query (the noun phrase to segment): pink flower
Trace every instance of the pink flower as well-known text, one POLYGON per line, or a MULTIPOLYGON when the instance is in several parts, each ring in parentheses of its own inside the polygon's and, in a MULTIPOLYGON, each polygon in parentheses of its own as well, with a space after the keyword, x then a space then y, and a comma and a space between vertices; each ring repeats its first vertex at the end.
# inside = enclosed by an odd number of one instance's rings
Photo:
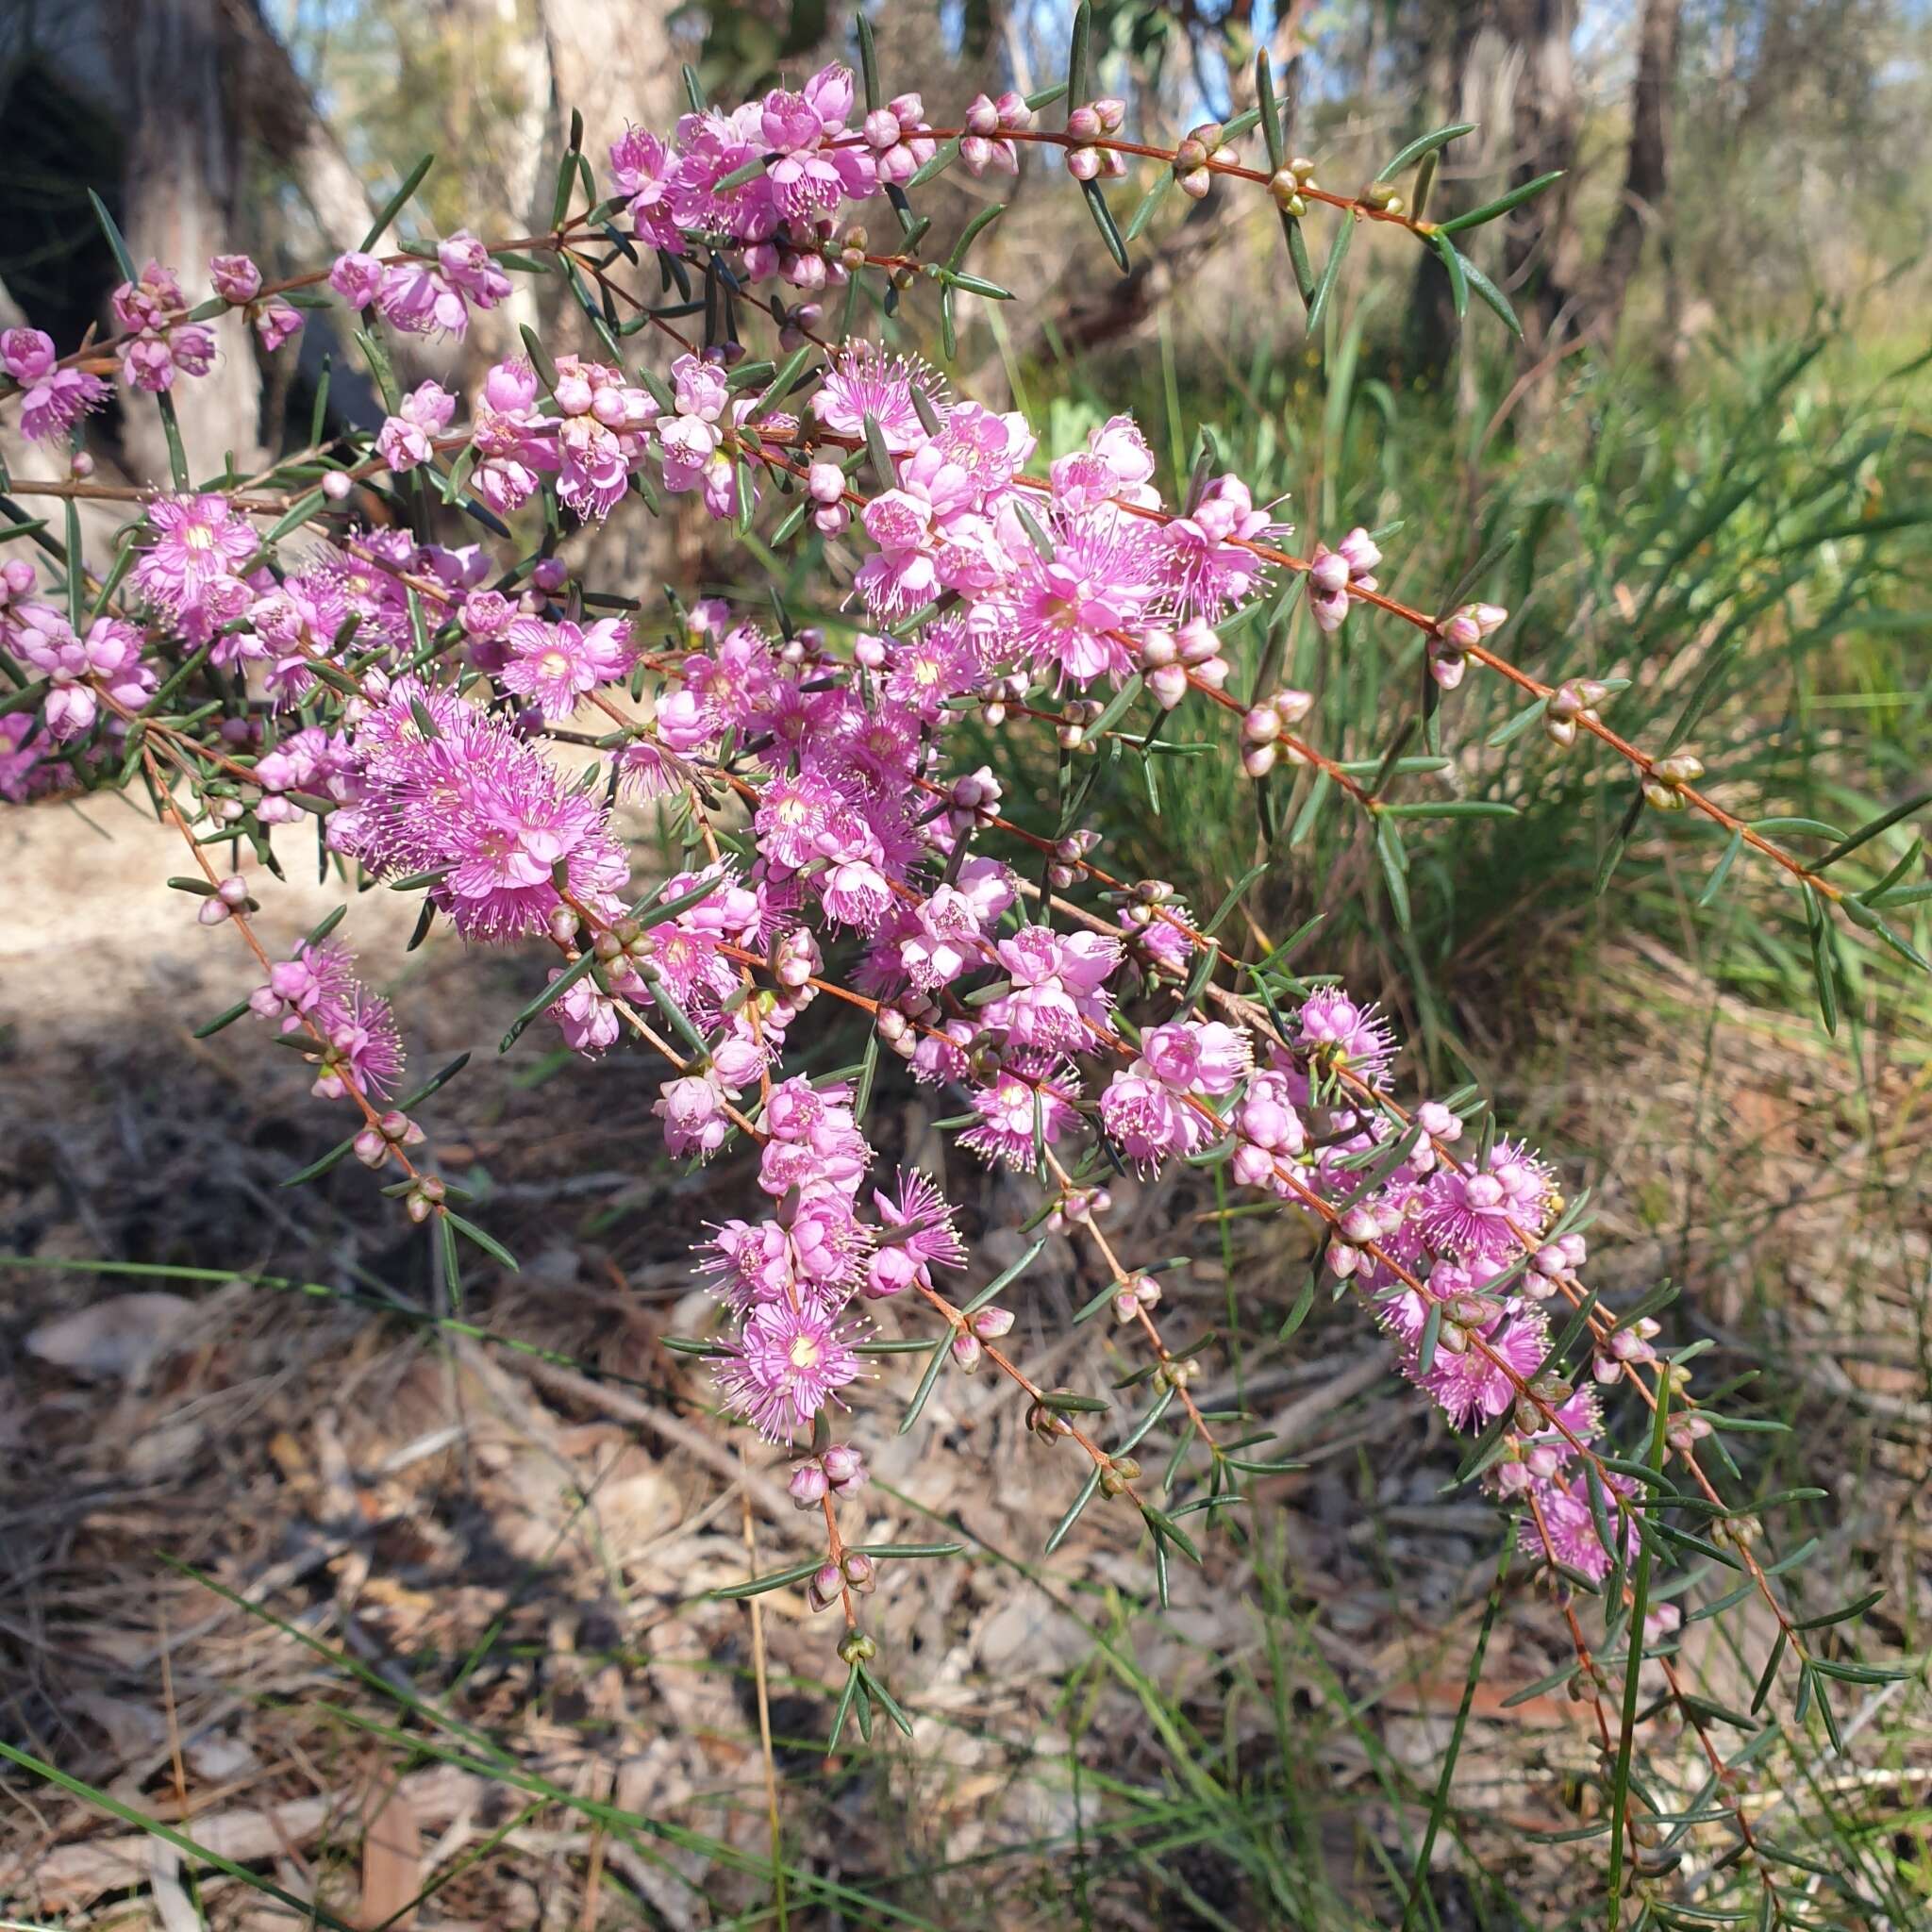
POLYGON ((210 279, 215 292, 231 305, 243 306, 255 299, 262 286, 261 271, 246 254, 217 255, 209 262, 210 279))
POLYGON ((161 497, 149 506, 148 522, 156 540, 140 554, 133 572, 134 581, 150 605, 166 613, 193 642, 205 641, 219 624, 241 612, 228 607, 237 589, 246 608, 247 590, 236 584, 236 572, 258 548, 254 531, 219 493, 161 497))
POLYGON ((1100 1098, 1100 1113, 1105 1129, 1128 1162, 1148 1172, 1159 1167, 1167 1158, 1191 1153, 1204 1141, 1208 1130, 1198 1115, 1161 1082, 1138 1071, 1117 1073, 1100 1098))
POLYGON ((1231 474, 1212 481, 1191 515, 1177 519, 1166 526, 1162 574, 1187 613, 1211 622, 1249 596, 1262 580, 1265 567, 1248 544, 1277 541, 1291 532, 1291 525, 1275 522, 1267 511, 1255 508, 1246 485, 1231 474))
MULTIPOLYGON (((581 977, 546 1009, 558 1024, 567 1046, 579 1055, 593 1058, 613 1044, 620 1034, 620 1017, 614 1001, 587 977, 581 977)), ((552 969, 549 976, 553 981, 561 975, 562 969, 552 969)))
POLYGON ((433 459, 433 438, 446 428, 453 418, 457 399, 432 380, 425 380, 401 401, 400 413, 386 418, 376 441, 379 452, 392 472, 405 472, 433 459))
POLYGON ((1476 1429, 1512 1407, 1521 1387, 1539 1372, 1550 1342, 1547 1325, 1539 1313, 1509 1316, 1499 1314, 1461 1354, 1438 1347, 1429 1374, 1420 1383, 1436 1401, 1453 1426, 1464 1430, 1476 1429))
POLYGON ((620 619, 604 619, 586 628, 567 620, 552 625, 534 618, 519 618, 509 625, 508 634, 509 657, 499 676, 504 687, 536 703, 548 722, 556 723, 571 716, 583 693, 625 676, 634 658, 627 623, 620 619))
POLYGON ((64 435, 87 412, 100 404, 108 393, 108 385, 99 377, 77 369, 57 368, 54 342, 43 332, 21 327, 0 334, 0 365, 25 388, 20 428, 28 441, 40 441, 64 435))
POLYGON ((1297 1015, 1297 1043, 1302 1055, 1315 1067, 1343 1068, 1371 1087, 1384 1087, 1395 1052, 1392 1028, 1374 1007, 1359 1008, 1339 989, 1322 989, 1310 996, 1297 1015))
POLYGON ((1150 619, 1159 605, 1159 551, 1151 526, 1107 507, 1081 514, 1053 516, 1046 525, 1053 554, 1043 558, 1024 534, 1008 545, 1015 557, 1013 608, 1015 643, 1034 664, 1058 671, 1060 681, 1083 685, 1102 676, 1123 683, 1135 667, 1125 632, 1150 619))
POLYGON ((508 298, 511 291, 510 279, 491 257, 484 243, 472 233, 462 229, 438 245, 437 258, 449 281, 465 294, 479 309, 490 310, 508 298))
POLYGON ((1216 1097, 1231 1093, 1249 1072, 1253 1048, 1247 1036, 1220 1022, 1166 1024, 1148 1028, 1141 1037, 1141 1057, 1151 1073, 1169 1088, 1181 1092, 1197 1091, 1216 1097))
POLYGON ((1013 991, 998 1004, 999 1013, 1023 1043, 1056 1052, 1089 1050, 1093 1033, 1110 1033, 1109 1006, 1104 988, 1123 957, 1116 941, 1086 930, 1062 934, 1034 924, 997 944, 997 957, 1013 983, 1013 991))
MULTIPOLYGON (((1530 1554, 1572 1568, 1594 1582, 1601 1582, 1612 1568, 1612 1557, 1597 1532, 1585 1477, 1557 1475, 1533 1479, 1527 1489, 1534 1507, 1524 1514, 1520 1532, 1523 1548, 1530 1554)), ((1626 1561, 1638 1547, 1637 1524, 1631 1512, 1618 1508, 1616 1498, 1630 1494, 1635 1485, 1612 1472, 1605 1480, 1616 1495, 1607 1497, 1613 1537, 1624 1540, 1626 1561)))
POLYGON ((254 317, 254 325, 264 349, 272 353, 297 335, 305 325, 301 311, 275 296, 260 306, 254 317))
POLYGON ((770 1441, 790 1441, 860 1373, 860 1359, 853 1349, 854 1329, 810 1303, 795 1308, 779 1300, 751 1308, 716 1375, 726 1407, 747 1419, 770 1441))
POLYGON ((415 256, 384 267, 375 300, 385 320, 408 334, 426 335, 447 333, 460 338, 468 328, 468 309, 462 291, 437 266, 415 256))
POLYGON ((684 254, 684 243, 667 201, 675 162, 662 142, 647 130, 629 125, 609 150, 610 175, 613 184, 631 198, 629 210, 637 237, 648 245, 674 254, 684 254))
POLYGON ((1033 1167, 1037 1143, 1050 1147, 1078 1125, 1080 1117, 1065 1096, 1078 1093, 1078 1082, 1070 1064, 1047 1055, 1023 1054, 1014 1057, 988 1085, 973 1088, 969 1098, 982 1124, 958 1137, 960 1145, 1014 1169, 1033 1167))
POLYGON ((832 358, 824 382, 811 397, 811 410, 825 428, 842 436, 863 437, 868 413, 876 421, 888 449, 895 454, 909 452, 924 441, 927 435, 913 399, 918 391, 937 411, 944 406, 943 379, 918 358, 888 353, 870 340, 843 343, 832 358))
POLYGON ((328 279, 331 286, 354 310, 362 310, 375 301, 380 291, 384 274, 384 265, 376 256, 358 251, 351 251, 338 257, 330 269, 328 279))
POLYGON ((954 1210, 927 1175, 900 1172, 896 1196, 876 1191, 873 1198, 881 1222, 881 1238, 869 1257, 863 1292, 874 1299, 894 1295, 914 1282, 932 1288, 931 1268, 963 1268, 968 1256, 954 1223, 954 1210))
POLYGON ((694 1153, 702 1159, 723 1145, 731 1129, 723 1093, 714 1082, 700 1076, 688 1076, 664 1083, 652 1111, 663 1121, 667 1150, 675 1158, 694 1153))
POLYGON ((37 787, 36 769, 41 764, 46 748, 34 717, 28 712, 14 712, 0 718, 0 797, 14 805, 26 802, 37 787))
POLYGON ((104 693, 125 709, 143 708, 158 680, 152 671, 141 663, 142 634, 129 624, 107 617, 93 621, 84 638, 77 636, 61 615, 46 607, 26 605, 16 610, 8 640, 20 658, 47 676, 50 687, 42 704, 42 719, 51 739, 61 743, 82 735, 96 722, 104 693))
POLYGON ((56 346, 51 337, 40 330, 18 326, 0 333, 0 365, 11 378, 24 386, 39 381, 53 372, 57 361, 56 346))

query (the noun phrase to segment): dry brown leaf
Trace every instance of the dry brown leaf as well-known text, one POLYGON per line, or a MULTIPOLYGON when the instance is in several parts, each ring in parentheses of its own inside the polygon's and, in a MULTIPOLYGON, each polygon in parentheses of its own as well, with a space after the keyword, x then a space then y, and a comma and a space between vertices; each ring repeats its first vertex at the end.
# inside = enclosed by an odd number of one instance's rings
POLYGON ((25 1349, 38 1358, 86 1378, 138 1380, 171 1347, 195 1310, 195 1305, 182 1296, 159 1291, 142 1291, 111 1296, 75 1312, 39 1324, 25 1339, 25 1349))
POLYGON ((423 1840, 420 1824, 407 1795, 397 1786, 381 1801, 366 1828, 363 1848, 361 1894, 358 1922, 367 1932, 387 1924, 395 1932, 406 1932, 416 1921, 414 1903, 423 1889, 423 1840))

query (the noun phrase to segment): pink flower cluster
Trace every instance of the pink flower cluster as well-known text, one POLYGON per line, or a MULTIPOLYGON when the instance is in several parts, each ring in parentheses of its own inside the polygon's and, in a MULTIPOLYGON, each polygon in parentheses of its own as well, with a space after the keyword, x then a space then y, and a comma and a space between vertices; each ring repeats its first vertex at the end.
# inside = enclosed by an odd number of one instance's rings
POLYGON ((126 336, 120 348, 124 377, 131 387, 159 392, 172 389, 178 374, 196 378, 209 373, 216 352, 215 335, 206 325, 184 320, 188 305, 175 271, 150 259, 138 281, 122 283, 109 298, 116 325, 126 336))
MULTIPOLYGON (((40 723, 56 744, 77 739, 96 724, 104 698, 127 711, 144 708, 158 681, 154 670, 141 660, 145 640, 137 627, 115 617, 95 618, 83 632, 76 632, 63 614, 41 603, 10 602, 0 609, 0 643, 33 672, 44 676, 48 687, 40 710, 40 723)), ((22 756, 22 741, 15 741, 11 757, 22 756)), ((118 732, 125 727, 118 718, 109 721, 118 732)))
POLYGON ((447 334, 461 338, 468 329, 471 308, 487 311, 500 305, 512 292, 509 279, 477 237, 464 229, 439 243, 432 253, 411 253, 388 263, 366 252, 353 251, 338 257, 329 273, 329 285, 356 311, 374 307, 384 320, 405 333, 423 336, 447 334))
POLYGON ((382 876, 435 874, 430 897, 465 937, 497 942, 546 933, 566 894, 608 916, 616 914, 629 868, 601 803, 578 790, 497 715, 449 691, 404 675, 389 686, 385 702, 372 707, 355 728, 348 802, 328 817, 328 843, 382 876))
POLYGON ((51 337, 37 329, 19 327, 0 332, 0 368, 24 389, 21 430, 28 441, 45 441, 67 434, 83 416, 106 399, 109 387, 102 378, 79 370, 58 367, 56 346, 51 337))
POLYGON ((312 1032, 325 1043, 309 1058, 320 1067, 313 1091, 318 1097, 340 1098, 349 1091, 377 1098, 388 1096, 400 1078, 405 1061, 399 1033, 387 999, 369 991, 357 976, 352 957, 341 943, 300 946, 293 957, 272 966, 267 983, 251 994, 249 1008, 258 1017, 276 1022, 282 1034, 312 1032))

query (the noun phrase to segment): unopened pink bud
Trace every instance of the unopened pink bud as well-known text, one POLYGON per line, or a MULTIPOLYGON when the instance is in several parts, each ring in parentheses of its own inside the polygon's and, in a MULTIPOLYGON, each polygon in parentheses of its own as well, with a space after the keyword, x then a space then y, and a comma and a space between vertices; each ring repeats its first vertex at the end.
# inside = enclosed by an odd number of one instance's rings
POLYGON ((795 1506, 801 1509, 808 1509, 818 1506, 830 1488, 826 1473, 817 1462, 805 1462, 794 1469, 788 1484, 789 1492, 795 1506))
POLYGON ((1345 590, 1350 578, 1348 561, 1340 552, 1319 549, 1307 574, 1313 590, 1326 596, 1331 596, 1345 590))
POLYGON ((1147 676, 1147 689, 1163 709, 1173 709, 1182 702, 1189 689, 1187 670, 1177 664, 1170 664, 1153 670, 1147 676))

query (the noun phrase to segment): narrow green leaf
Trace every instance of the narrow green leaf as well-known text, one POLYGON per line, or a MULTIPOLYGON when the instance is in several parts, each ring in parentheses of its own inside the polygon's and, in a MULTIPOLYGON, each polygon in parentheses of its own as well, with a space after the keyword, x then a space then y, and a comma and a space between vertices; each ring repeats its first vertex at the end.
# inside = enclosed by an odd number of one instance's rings
POLYGON ((1459 322, 1466 317, 1469 298, 1469 282, 1462 257, 1447 237, 1439 233, 1431 237, 1431 245, 1442 261, 1449 277, 1454 309, 1459 322))
POLYGON ((1699 909, 1708 906, 1722 889, 1727 875, 1743 846, 1743 832, 1741 827, 1733 833, 1711 875, 1695 903, 1699 909))
POLYGON ((1475 131, 1475 124, 1456 124, 1424 134, 1408 142, 1379 171, 1374 179, 1378 182, 1391 180, 1407 166, 1439 150, 1451 141, 1463 135, 1475 131))
POLYGON ((1932 802, 1932 790, 1915 794, 1863 824, 1840 841, 1815 862, 1812 870, 1821 872, 1889 828, 1932 802))
POLYGON ((707 1593, 708 1597, 720 1600, 739 1600, 765 1593, 808 1579, 823 1566, 824 1558, 821 1556, 805 1562, 746 1579, 739 1583, 718 1588, 707 1593))
POLYGON ((296 1187, 327 1174, 353 1151, 355 1136, 339 1143, 315 1161, 281 1181, 278 1186, 284 1189, 296 1187))
POLYGON ((1467 256, 1460 257, 1463 273, 1469 288, 1493 310, 1520 341, 1524 339, 1524 330, 1511 304, 1503 292, 1467 256))
POLYGON ((237 1021, 251 1010, 250 1002, 244 999, 195 1030, 193 1036, 197 1040, 207 1039, 237 1021))
POLYGON ((1265 45, 1257 52, 1255 66, 1255 82, 1259 119, 1271 175, 1282 167, 1285 158, 1279 108, 1274 89, 1269 54, 1265 45))
POLYGON ((919 1418, 935 1385, 950 1350, 953 1337, 949 1334, 934 1345, 921 1380, 896 1432, 901 1435, 908 1433, 919 1418))
POLYGON ((899 485, 896 466, 876 416, 868 410, 863 417, 863 428, 870 459, 883 490, 894 490, 899 485))
POLYGON ((520 1272, 520 1265, 509 1251, 486 1231, 452 1209, 445 1208, 442 1211, 458 1231, 477 1247, 512 1272, 520 1272))
POLYGON ((1090 1471, 1080 1491, 1043 1545, 1043 1554, 1051 1555, 1059 1547, 1098 1489, 1102 1468, 1096 1463, 1090 1471))
POLYGON ((1509 1570, 1516 1540, 1513 1528, 1503 1540, 1499 1560, 1465 1678, 1465 1683, 1412 1874, 1402 1924, 1405 1930, 1412 1924, 1429 1881, 1434 1847, 1442 1822, 1449 1810, 1452 1782, 1463 1743, 1490 1639, 1500 1610, 1504 1585, 1509 1570))
POLYGON ((384 206, 359 245, 359 251, 365 253, 372 251, 386 231, 419 188, 433 165, 435 158, 433 153, 424 155, 413 167, 397 191, 384 206))
POLYGON ((354 1928, 318 1903, 307 1901, 267 1878, 157 1819, 0 1740, 0 1756, 100 1811, 177 1849, 192 1860, 202 1863, 291 1909, 297 1923, 323 1924, 334 1932, 354 1932, 354 1928))
POLYGON ((1080 185, 1087 207, 1119 272, 1124 276, 1131 272, 1128 255, 1098 181, 1083 181, 1080 185))
POLYGON ((1137 206, 1124 235, 1124 242, 1130 243, 1138 240, 1175 182, 1176 177, 1171 168, 1162 168, 1137 206))
POLYGON ((548 1009, 573 987, 593 971, 597 963, 597 957, 592 949, 587 948, 519 1010, 499 1043, 499 1055, 508 1054, 532 1021, 541 1013, 548 1009))
POLYGON ((88 189, 88 197, 97 221, 103 231, 123 277, 129 283, 139 281, 139 274, 118 225, 101 198, 92 189, 88 189))
POLYGON ((908 191, 923 187, 944 172, 958 156, 964 135, 956 135, 938 147, 932 157, 910 176, 905 185, 908 191))
POLYGON ((1437 225, 1437 233, 1455 234, 1494 220, 1540 194, 1562 176, 1565 171, 1557 170, 1526 182, 1488 203, 1437 225))
POLYGON ((1336 233, 1330 251, 1309 301, 1307 321, 1307 331, 1312 335, 1319 326, 1337 282, 1358 224, 1352 212, 1343 219, 1336 233))
POLYGON ((860 8, 856 13, 856 26, 859 51, 865 105, 868 112, 875 111, 883 103, 874 31, 869 18, 860 8))
POLYGON ((1198 1549, 1185 1532, 1179 1529, 1171 1517, 1150 1503, 1142 1501, 1140 1506, 1142 1515, 1158 1541, 1169 1541, 1198 1567, 1202 1561, 1198 1549))
POLYGON ((1081 0, 1074 12, 1071 30, 1069 62, 1066 96, 1070 108, 1086 105, 1088 100, 1088 69, 1091 17, 1089 0, 1081 0))

